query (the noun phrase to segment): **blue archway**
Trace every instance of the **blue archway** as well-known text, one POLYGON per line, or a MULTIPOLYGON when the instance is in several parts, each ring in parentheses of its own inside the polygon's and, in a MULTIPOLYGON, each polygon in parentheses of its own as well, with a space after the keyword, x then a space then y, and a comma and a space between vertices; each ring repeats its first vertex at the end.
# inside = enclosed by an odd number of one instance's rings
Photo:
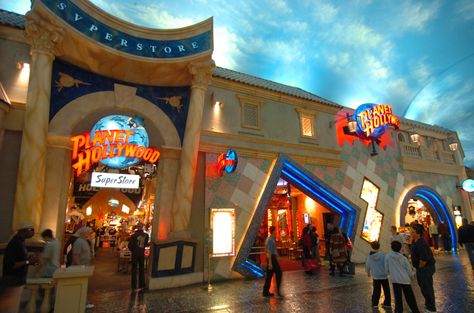
POLYGON ((286 155, 280 154, 274 166, 255 211, 248 229, 233 265, 233 270, 245 276, 256 277, 262 277, 261 269, 247 260, 248 255, 256 237, 261 224, 265 215, 265 210, 276 187, 280 177, 295 186, 309 197, 332 211, 341 214, 340 229, 354 240, 356 223, 360 215, 360 208, 326 184, 320 179, 316 177, 310 172, 298 164, 286 155))
POLYGON ((415 199, 419 200, 429 209, 432 214, 434 220, 438 223, 443 222, 447 223, 451 236, 451 242, 452 250, 456 251, 457 234, 455 226, 452 218, 451 217, 447 206, 436 191, 428 186, 421 185, 413 188, 407 193, 403 201, 402 206, 400 210, 400 225, 405 225, 405 218, 409 199, 415 199))

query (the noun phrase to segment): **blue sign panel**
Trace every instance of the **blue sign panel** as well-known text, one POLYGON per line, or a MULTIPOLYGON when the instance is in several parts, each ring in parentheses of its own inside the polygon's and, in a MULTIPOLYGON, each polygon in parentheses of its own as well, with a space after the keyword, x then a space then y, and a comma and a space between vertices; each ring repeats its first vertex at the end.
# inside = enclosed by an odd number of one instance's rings
POLYGON ((211 50, 211 30, 198 35, 188 38, 176 40, 153 40, 146 38, 140 38, 112 28, 92 17, 69 0, 42 0, 43 3, 54 13, 78 31, 90 38, 98 42, 116 50, 137 56, 162 59, 186 57, 202 53, 211 50))

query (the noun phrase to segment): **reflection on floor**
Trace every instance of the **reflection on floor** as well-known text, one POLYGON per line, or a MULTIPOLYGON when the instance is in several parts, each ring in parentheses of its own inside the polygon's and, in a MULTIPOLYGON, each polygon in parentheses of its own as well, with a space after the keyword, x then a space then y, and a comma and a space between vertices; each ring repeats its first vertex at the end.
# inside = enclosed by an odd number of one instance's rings
POLYGON ((89 292, 106 291, 117 291, 130 289, 131 281, 130 273, 118 272, 118 253, 113 246, 109 248, 100 248, 96 251, 96 255, 91 264, 95 267, 94 274, 89 281, 89 292))
MULTIPOLYGON (((283 272, 284 271, 290 271, 303 270, 302 260, 300 259, 296 259, 290 258, 287 256, 279 256, 278 259, 279 264, 283 272)), ((261 262, 260 266, 266 268, 266 257, 262 255, 261 256, 261 262)))

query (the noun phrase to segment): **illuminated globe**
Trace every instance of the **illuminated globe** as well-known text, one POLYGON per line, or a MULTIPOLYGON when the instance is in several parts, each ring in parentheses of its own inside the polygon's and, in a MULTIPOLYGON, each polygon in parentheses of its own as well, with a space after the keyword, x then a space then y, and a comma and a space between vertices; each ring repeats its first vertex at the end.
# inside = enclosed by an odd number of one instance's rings
MULTIPOLYGON (((149 147, 149 137, 143 125, 143 120, 137 117, 133 118, 128 116, 120 115, 109 115, 101 119, 95 124, 91 130, 91 141, 94 139, 96 131, 111 130, 130 130, 134 131, 134 134, 129 136, 127 144, 135 144, 139 146, 149 147)), ((122 156, 112 158, 102 159, 100 162, 109 167, 114 168, 125 168, 134 165, 141 160, 137 158, 130 158, 122 156)), ((125 154, 123 150, 121 154, 125 154)), ((109 147, 107 151, 108 153, 110 148, 109 147)))
MULTIPOLYGON (((370 109, 377 105, 378 104, 371 103, 367 103, 360 105, 356 110, 354 114, 354 115, 357 122, 357 127, 356 132, 360 137, 367 138, 366 134, 364 130, 361 125, 364 122, 368 122, 368 121, 367 117, 363 122, 360 114, 365 110, 370 109)), ((388 126, 389 125, 385 124, 374 129, 373 133, 368 137, 377 138, 384 134, 388 127, 388 126)))

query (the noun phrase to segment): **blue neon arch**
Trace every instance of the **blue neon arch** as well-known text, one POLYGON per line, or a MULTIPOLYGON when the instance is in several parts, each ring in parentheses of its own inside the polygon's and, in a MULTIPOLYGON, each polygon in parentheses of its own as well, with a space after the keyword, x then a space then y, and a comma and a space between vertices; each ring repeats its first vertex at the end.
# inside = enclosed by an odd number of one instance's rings
POLYGON ((455 226, 452 218, 451 217, 447 206, 436 191, 431 188, 427 186, 420 185, 413 188, 408 192, 404 199, 400 212, 400 225, 405 225, 405 220, 406 212, 409 200, 413 198, 418 199, 423 203, 424 203, 426 207, 430 209, 433 217, 437 223, 443 222, 447 223, 448 227, 450 231, 452 243, 451 244, 453 251, 456 251, 457 234, 455 226))
POLYGON ((284 154, 280 154, 271 173, 251 221, 250 225, 235 259, 232 269, 237 272, 245 276, 256 277, 262 277, 261 272, 256 269, 252 264, 248 262, 247 257, 257 235, 261 224, 265 215, 265 210, 280 177, 281 177, 302 191, 312 199, 328 208, 328 209, 341 215, 340 229, 354 240, 356 223, 360 215, 360 209, 354 204, 335 190, 284 154))

